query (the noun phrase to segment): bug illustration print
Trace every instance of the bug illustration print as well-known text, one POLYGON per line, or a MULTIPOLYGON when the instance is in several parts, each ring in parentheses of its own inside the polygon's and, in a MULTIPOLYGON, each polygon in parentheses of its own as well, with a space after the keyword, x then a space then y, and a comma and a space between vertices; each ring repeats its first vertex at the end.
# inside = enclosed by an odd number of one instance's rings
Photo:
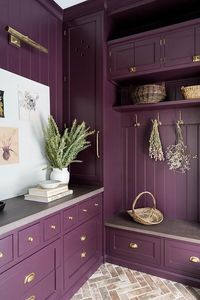
POLYGON ((18 163, 19 161, 18 141, 18 129, 16 128, 0 127, 0 165, 7 164, 18 163))

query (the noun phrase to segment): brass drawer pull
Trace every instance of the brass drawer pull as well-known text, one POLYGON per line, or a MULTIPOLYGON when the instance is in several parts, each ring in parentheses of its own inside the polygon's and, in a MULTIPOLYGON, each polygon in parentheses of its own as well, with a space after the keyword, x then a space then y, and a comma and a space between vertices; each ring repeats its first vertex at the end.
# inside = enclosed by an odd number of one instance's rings
POLYGON ((33 272, 29 274, 25 277, 24 282, 24 284, 31 283, 35 278, 36 274, 33 272))
POLYGON ((97 130, 96 137, 96 157, 99 158, 100 158, 99 147, 99 136, 100 132, 98 131, 97 130))
POLYGON ((87 239, 86 235, 82 236, 80 238, 81 241, 85 241, 87 239))
POLYGON ((200 263, 200 258, 193 256, 191 256, 190 259, 191 262, 196 263, 200 263))
POLYGON ((95 203, 94 206, 98 207, 100 205, 97 203, 95 203))
POLYGON ((69 220, 73 220, 73 216, 69 216, 68 218, 69 220))
POLYGON ((129 70, 130 73, 135 73, 136 71, 136 67, 130 67, 129 70))
POLYGON ((0 258, 3 258, 4 254, 3 252, 0 252, 0 258))
POLYGON ((129 245, 130 248, 134 249, 138 248, 138 245, 135 243, 131 242, 129 245))
POLYGON ((32 295, 32 296, 26 299, 27 300, 36 300, 36 296, 32 295))
POLYGON ((56 229, 56 226, 55 225, 51 225, 51 229, 54 230, 56 229))
POLYGON ((192 57, 192 61, 195 62, 200 62, 200 55, 196 55, 192 57))
POLYGON ((28 240, 28 242, 32 243, 34 239, 32 238, 34 237, 29 236, 27 240, 28 240))
POLYGON ((81 211, 86 212, 87 212, 87 209, 84 209, 81 211))
POLYGON ((81 258, 85 258, 87 254, 86 252, 82 252, 81 254, 81 258))

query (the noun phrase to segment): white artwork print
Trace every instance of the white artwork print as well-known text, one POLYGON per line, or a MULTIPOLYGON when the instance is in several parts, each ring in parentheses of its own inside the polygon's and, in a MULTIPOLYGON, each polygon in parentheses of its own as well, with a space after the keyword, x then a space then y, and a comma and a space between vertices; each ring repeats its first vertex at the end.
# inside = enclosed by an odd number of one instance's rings
POLYGON ((0 69, 0 91, 4 91, 4 118, 0 118, 0 193, 0 200, 2 200, 27 193, 28 188, 35 186, 41 181, 46 179, 47 171, 43 169, 47 166, 44 148, 44 136, 43 129, 46 127, 50 113, 50 94, 49 87, 21 76, 15 74, 2 69, 0 69))
POLYGON ((39 98, 39 94, 28 89, 23 89, 19 87, 18 90, 18 96, 19 114, 19 119, 21 120, 34 121, 39 115, 38 104, 39 98))

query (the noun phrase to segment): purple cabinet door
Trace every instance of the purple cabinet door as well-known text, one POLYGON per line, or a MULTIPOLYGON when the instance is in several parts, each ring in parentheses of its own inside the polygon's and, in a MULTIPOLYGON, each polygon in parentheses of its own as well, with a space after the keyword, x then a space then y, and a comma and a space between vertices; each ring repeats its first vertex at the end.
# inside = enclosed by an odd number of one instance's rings
MULTIPOLYGON (((68 115, 71 123, 75 118, 80 122, 85 121, 87 125, 93 130, 95 130, 95 134, 89 137, 92 145, 78 155, 78 159, 82 161, 82 163, 71 164, 70 171, 72 181, 84 183, 99 184, 102 182, 102 158, 101 153, 102 143, 101 134, 102 136, 101 125, 102 95, 102 49, 101 45, 102 37, 102 23, 101 15, 94 15, 92 16, 78 19, 69 24, 68 31, 68 45, 69 59, 65 68, 68 72, 68 89, 67 93, 68 101, 68 106, 65 104, 68 115)), ((66 121, 67 116, 64 117, 66 121)))
POLYGON ((41 231, 40 222, 29 227, 24 229, 19 232, 19 241, 18 239, 19 245, 19 256, 20 256, 28 251, 30 251, 36 247, 40 245, 41 239, 41 231))
POLYGON ((187 27, 189 28, 185 28, 177 30, 170 31, 164 35, 164 54, 165 64, 163 64, 167 67, 184 65, 188 65, 193 63, 192 60, 193 56, 195 53, 195 32, 194 27, 187 27))
POLYGON ((13 236, 11 235, 1 239, 0 240, 0 268, 13 260, 13 255, 14 257, 13 250, 13 236))
POLYGON ((160 37, 158 36, 159 37, 148 38, 135 41, 134 46, 134 59, 135 63, 134 64, 136 68, 136 73, 155 69, 160 67, 161 46, 160 45, 160 37))
POLYGON ((122 44, 114 46, 113 46, 109 49, 110 69, 111 77, 120 77, 124 76, 129 75, 135 70, 130 68, 134 68, 134 47, 133 42, 129 42, 127 43, 122 44))

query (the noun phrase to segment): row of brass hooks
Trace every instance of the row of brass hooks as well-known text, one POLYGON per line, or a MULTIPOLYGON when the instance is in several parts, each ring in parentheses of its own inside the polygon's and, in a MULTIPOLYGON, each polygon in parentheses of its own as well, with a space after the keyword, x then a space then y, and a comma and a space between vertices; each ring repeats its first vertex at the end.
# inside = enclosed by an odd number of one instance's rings
MULTIPOLYGON (((135 114, 135 121, 133 125, 135 126, 133 127, 140 127, 141 124, 140 123, 138 120, 138 116, 139 115, 135 114)), ((183 112, 179 111, 179 120, 176 122, 180 125, 183 125, 184 123, 184 122, 182 118, 182 113, 183 112)), ((161 127, 162 123, 160 120, 160 116, 158 111, 157 117, 158 125, 160 125, 161 127)))

